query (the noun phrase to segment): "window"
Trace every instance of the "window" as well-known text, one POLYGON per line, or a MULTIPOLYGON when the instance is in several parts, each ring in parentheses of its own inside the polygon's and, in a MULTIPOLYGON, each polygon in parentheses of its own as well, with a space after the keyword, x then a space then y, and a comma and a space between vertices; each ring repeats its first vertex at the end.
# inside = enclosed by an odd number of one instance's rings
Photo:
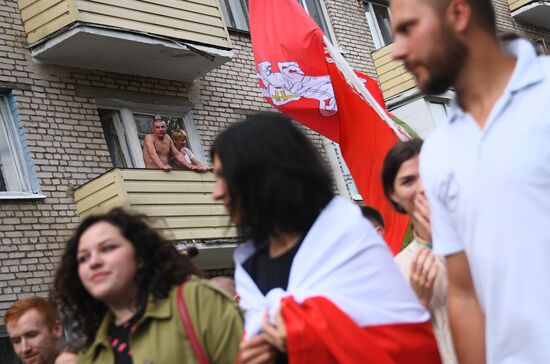
POLYGON ((144 139, 146 135, 151 133, 152 129, 152 121, 155 117, 159 117, 167 122, 168 133, 170 136, 175 129, 184 129, 188 136, 188 144, 196 156, 201 160, 205 160, 200 141, 190 112, 178 113, 162 112, 138 110, 132 110, 123 107, 115 109, 109 107, 105 107, 98 110, 104 133, 105 138, 111 158, 114 167, 123 168, 144 168, 143 153, 144 139))
POLYGON ((368 23, 376 50, 393 42, 391 27, 391 22, 388 2, 382 2, 366 1, 363 2, 368 23))
MULTIPOLYGON (((220 4, 223 15, 227 25, 230 28, 245 31, 249 31, 249 25, 247 0, 220 0, 220 4)), ((321 0, 297 0, 320 27, 331 41, 333 40, 331 29, 330 29, 325 15, 325 11, 321 0)))
POLYGON ((13 349, 13 346, 7 334, 5 326, 1 325, 0 328, 0 362, 6 364, 16 364, 20 363, 16 354, 13 349))
POLYGON ((401 105, 400 105, 391 111, 399 118, 408 124, 421 138, 425 138, 433 129, 436 125, 442 122, 447 118, 449 111, 449 98, 418 98, 401 105))
POLYGON ((328 38, 333 42, 332 32, 327 21, 321 0, 297 0, 303 6, 306 11, 311 17, 318 25, 323 31, 328 38))
POLYGON ((32 169, 32 162, 26 162, 31 159, 28 151, 25 155, 26 146, 23 133, 23 128, 16 119, 13 114, 15 107, 11 102, 13 100, 10 94, 0 93, 0 198, 4 199, 19 198, 31 198, 44 197, 38 194, 38 183, 36 178, 32 169), (31 181, 31 176, 34 183, 34 189, 31 181), (26 154, 28 157, 26 161, 26 154))
POLYGON ((230 28, 236 29, 244 31, 249 31, 249 24, 248 15, 247 0, 220 0, 220 4, 223 15, 227 25, 230 28))

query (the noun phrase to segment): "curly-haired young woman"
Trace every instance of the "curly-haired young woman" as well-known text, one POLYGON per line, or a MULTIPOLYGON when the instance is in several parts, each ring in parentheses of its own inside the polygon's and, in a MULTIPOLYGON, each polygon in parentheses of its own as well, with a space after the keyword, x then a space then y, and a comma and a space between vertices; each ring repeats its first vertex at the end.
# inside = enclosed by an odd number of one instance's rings
POLYGON ((79 363, 186 363, 197 362, 197 347, 192 345, 193 338, 197 338, 199 349, 209 362, 222 363, 234 363, 242 335, 242 320, 239 310, 227 295, 194 276, 196 269, 187 256, 179 253, 173 244, 163 238, 149 226, 143 216, 128 213, 121 209, 115 209, 105 214, 90 216, 83 221, 68 242, 55 278, 55 295, 65 319, 76 324, 76 331, 85 337, 86 347, 79 353, 79 363), (183 298, 186 315, 178 308, 178 295, 183 298), (183 315, 190 320, 192 329, 185 329, 182 319, 183 315))

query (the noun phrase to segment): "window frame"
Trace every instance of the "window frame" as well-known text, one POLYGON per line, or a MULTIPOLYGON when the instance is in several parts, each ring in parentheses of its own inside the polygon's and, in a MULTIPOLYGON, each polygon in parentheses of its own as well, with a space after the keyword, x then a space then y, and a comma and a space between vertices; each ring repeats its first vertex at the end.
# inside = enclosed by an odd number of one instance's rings
MULTIPOLYGON (((192 111, 188 108, 170 106, 137 104, 114 101, 107 101, 97 100, 97 109, 109 110, 114 112, 115 126, 117 133, 118 141, 126 160, 127 168, 145 168, 143 157, 143 149, 140 143, 134 116, 134 113, 149 115, 156 115, 178 117, 183 119, 183 125, 187 135, 187 142, 194 155, 200 160, 209 162, 205 155, 200 136, 196 127, 193 116, 192 111), (118 128, 116 123, 119 123, 118 128)), ((114 161, 111 159, 114 167, 114 161)))
MULTIPOLYGON (((336 37, 330 21, 326 7, 323 0, 312 0, 317 2, 320 7, 321 13, 326 29, 323 29, 324 27, 317 23, 317 24, 325 34, 335 47, 337 47, 336 37)), ((310 12, 307 5, 306 0, 297 0, 300 4, 311 17, 310 12)))
MULTIPOLYGON (((10 89, 8 91, 0 89, 0 133, 4 134, 5 138, 5 144, 8 150, 8 156, 11 160, 11 173, 1 173, 6 185, 6 191, 0 191, 0 200, 37 199, 42 199, 47 197, 41 193, 37 176, 34 171, 34 167, 31 156, 24 133, 24 129, 18 117, 17 109, 10 89), (8 175, 14 179, 7 180, 8 175)), ((0 160, 0 169, 2 164, 0 160)))
MULTIPOLYGON (((431 122, 428 134, 436 127, 440 120, 436 120, 433 104, 438 104, 442 105, 447 117, 448 117, 451 112, 452 105, 452 101, 454 97, 454 91, 449 90, 440 95, 425 95, 415 88, 410 93, 406 93, 400 97, 389 100, 388 110, 393 113, 398 109, 415 102, 422 101, 423 106, 423 111, 429 114, 424 116, 424 119, 429 118, 431 122)), ((426 134, 426 129, 419 129, 410 123, 408 124, 422 139, 422 135, 426 134)), ((404 122, 408 121, 403 117, 404 122)))
MULTIPOLYGON (((249 33, 250 32, 249 9, 246 0, 219 0, 219 4, 223 17, 225 23, 228 28, 234 31, 249 33), (235 4, 233 3, 238 2, 240 9, 242 9, 247 27, 246 29, 239 27, 235 24, 235 16, 231 4, 235 4), (226 2, 230 5, 228 9, 226 2)), ((323 0, 313 0, 319 4, 321 12, 322 19, 326 27, 326 30, 322 25, 317 24, 325 33, 333 45, 337 47, 336 37, 330 21, 326 7, 323 0)), ((305 0, 295 0, 304 8, 309 15, 310 13, 305 0)))
POLYGON ((353 201, 358 202, 363 201, 363 198, 359 192, 352 175, 348 167, 342 154, 341 149, 337 144, 336 149, 337 156, 341 164, 342 173, 351 198, 353 201))
MULTIPOLYGON (((381 6, 385 7, 388 11, 388 15, 390 19, 390 26, 391 24, 391 13, 389 8, 389 4, 385 1, 381 1, 363 0, 363 6, 365 11, 365 15, 367 22, 376 51, 377 50, 386 46, 393 43, 393 35, 390 42, 386 42, 383 37, 380 25, 376 17, 375 12, 373 5, 381 6)), ((391 26, 389 30, 391 36, 391 26)))
POLYGON ((550 55, 550 37, 548 40, 544 37, 540 37, 540 38, 533 40, 534 45, 538 52, 543 55, 550 55))
POLYGON ((250 31, 249 11, 248 6, 246 0, 219 0, 218 2, 222 13, 223 19, 227 27, 232 30, 249 33, 250 31), (243 19, 238 19, 241 24, 237 24, 236 14, 235 11, 235 7, 238 7, 240 12, 243 16, 243 19), (241 26, 243 22, 246 24, 246 29, 241 26))
POLYGON ((0 351, 0 359, 2 359, 2 363, 9 364, 19 364, 20 362, 18 357, 14 349, 10 339, 5 325, 0 325, 0 339, 2 343, 0 346, 5 346, 6 350, 4 353, 1 349, 0 351), (8 357, 1 355, 2 354, 7 354, 8 357))

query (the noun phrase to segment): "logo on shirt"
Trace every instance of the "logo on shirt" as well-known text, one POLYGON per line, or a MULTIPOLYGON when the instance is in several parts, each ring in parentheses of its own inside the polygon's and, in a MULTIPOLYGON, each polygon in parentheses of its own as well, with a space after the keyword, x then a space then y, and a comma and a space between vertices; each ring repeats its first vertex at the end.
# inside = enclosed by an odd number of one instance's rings
POLYGON ((453 211, 455 210, 458 202, 458 198, 459 194, 458 187, 454 173, 455 172, 450 172, 440 183, 438 196, 441 202, 446 206, 448 210, 453 211))

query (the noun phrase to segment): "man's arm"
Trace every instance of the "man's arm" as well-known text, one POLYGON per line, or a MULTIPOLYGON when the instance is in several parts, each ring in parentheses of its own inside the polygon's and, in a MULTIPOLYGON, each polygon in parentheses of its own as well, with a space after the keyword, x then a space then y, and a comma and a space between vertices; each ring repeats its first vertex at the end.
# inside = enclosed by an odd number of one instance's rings
POLYGON ((449 317, 455 350, 460 363, 467 364, 486 363, 485 348, 485 317, 482 311, 477 298, 471 275, 468 260, 464 252, 446 256, 448 279, 449 277, 448 292, 448 305, 449 317))
POLYGON ((145 136, 144 143, 146 149, 151 159, 158 167, 158 168, 168 172, 172 169, 170 165, 169 164, 165 164, 159 157, 155 148, 154 143, 154 136, 150 134, 145 136))

